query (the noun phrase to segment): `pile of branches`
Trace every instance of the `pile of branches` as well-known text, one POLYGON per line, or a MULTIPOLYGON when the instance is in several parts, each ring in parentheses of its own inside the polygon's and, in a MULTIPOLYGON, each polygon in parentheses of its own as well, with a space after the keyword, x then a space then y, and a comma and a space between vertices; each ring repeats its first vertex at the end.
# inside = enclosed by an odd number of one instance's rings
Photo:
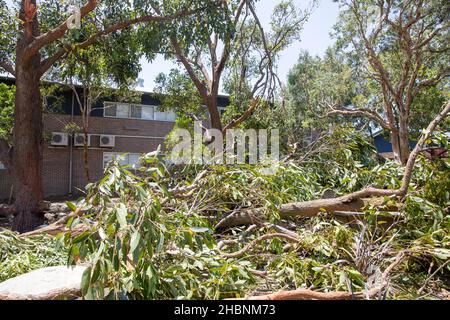
MULTIPOLYGON (((83 294, 89 298, 195 298, 208 299, 246 297, 265 299, 346 299, 400 297, 444 297, 448 292, 439 276, 448 273, 449 250, 448 217, 444 212, 449 200, 429 202, 425 194, 427 187, 413 173, 420 151, 438 124, 449 113, 449 103, 426 130, 411 153, 406 167, 394 169, 403 176, 390 188, 371 186, 343 194, 347 189, 333 190, 342 196, 329 198, 319 176, 327 174, 293 162, 272 164, 269 175, 263 166, 189 166, 168 170, 158 159, 157 154, 148 154, 142 160, 145 164, 136 175, 117 163, 109 166, 103 180, 91 186, 85 200, 73 206, 73 214, 45 229, 22 236, 28 237, 45 232, 60 234, 68 247, 72 263, 87 262, 91 264, 83 278, 83 294), (409 281, 397 274, 408 274, 409 281)), ((379 181, 383 168, 374 168, 374 180, 379 181)), ((393 179, 391 169, 386 171, 385 181, 393 179)), ((425 163, 419 176, 430 170, 425 163)), ((433 185, 435 196, 440 185, 433 185)))

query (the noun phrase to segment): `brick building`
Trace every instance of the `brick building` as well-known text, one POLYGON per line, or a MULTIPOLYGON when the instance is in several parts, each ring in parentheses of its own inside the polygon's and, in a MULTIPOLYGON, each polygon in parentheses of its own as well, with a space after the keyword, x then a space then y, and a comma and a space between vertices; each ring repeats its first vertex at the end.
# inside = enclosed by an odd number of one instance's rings
MULTIPOLYGON (((162 112, 157 109, 161 102, 149 92, 139 92, 141 99, 139 104, 116 100, 112 98, 99 99, 92 111, 89 121, 89 167, 91 181, 98 181, 102 176, 105 165, 115 156, 119 156, 122 164, 135 164, 141 154, 156 150, 158 146, 163 144, 165 137, 173 128, 175 117, 173 112, 162 112)), ((44 196, 47 198, 80 193, 86 184, 84 175, 82 134, 77 139, 77 134, 72 136, 64 131, 65 126, 70 123, 76 123, 81 128, 82 124, 81 113, 73 90, 61 85, 59 106, 56 112, 45 112, 43 118, 44 134, 50 138, 43 143, 43 182, 44 196)), ((12 181, 6 169, 0 164, 0 199, 8 199, 12 192, 12 181)), ((225 108, 228 103, 228 97, 220 96, 218 104, 221 108, 225 108)), ((0 81, 10 85, 15 83, 13 78, 0 78, 0 81)))

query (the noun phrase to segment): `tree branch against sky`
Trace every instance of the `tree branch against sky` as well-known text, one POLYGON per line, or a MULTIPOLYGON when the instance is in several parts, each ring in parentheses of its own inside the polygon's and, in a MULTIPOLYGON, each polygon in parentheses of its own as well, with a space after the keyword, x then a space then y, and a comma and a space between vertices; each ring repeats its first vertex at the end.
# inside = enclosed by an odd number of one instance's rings
MULTIPOLYGON (((411 118, 418 108, 414 101, 420 92, 438 85, 450 75, 448 55, 448 30, 450 21, 446 12, 448 8, 448 1, 402 1, 346 0, 340 2, 342 8, 339 22, 335 28, 340 48, 347 54, 350 62, 357 66, 359 65, 368 85, 374 89, 363 102, 363 106, 353 104, 350 109, 345 106, 333 106, 329 114, 337 114, 367 117, 389 132, 395 158, 399 163, 406 164, 410 151, 411 118)), ((427 108, 437 109, 435 105, 427 108)))
POLYGON ((274 9, 269 28, 264 29, 254 6, 259 1, 249 0, 223 2, 217 16, 210 19, 199 17, 183 28, 176 29, 169 31, 167 36, 169 40, 165 48, 167 58, 175 59, 185 71, 196 87, 203 104, 207 108, 212 128, 224 131, 240 124, 250 117, 257 106, 262 102, 273 102, 277 91, 282 85, 276 71, 276 66, 280 53, 294 41, 299 39, 300 32, 314 5, 314 0, 310 7, 303 11, 298 9, 292 1, 280 1, 274 9), (224 123, 217 106, 219 91, 225 77, 228 95, 239 99, 231 103, 239 104, 241 109, 228 123, 224 123), (203 26, 198 31, 198 26, 203 26))
MULTIPOLYGON (((319 1, 315 9, 305 23, 300 41, 295 41, 281 53, 277 67, 277 72, 283 83, 286 79, 289 71, 294 65, 296 61, 293 57, 296 58, 301 50, 306 50, 312 54, 322 56, 328 47, 332 45, 334 41, 329 33, 333 26, 336 22, 338 14, 338 4, 331 1, 319 1)), ((142 70, 139 74, 139 78, 144 80, 144 89, 148 91, 153 91, 157 85, 155 81, 159 73, 174 69, 181 69, 179 65, 170 60, 166 60, 163 55, 158 55, 153 61, 149 62, 145 59, 141 59, 142 70)), ((274 7, 278 2, 278 0, 265 0, 259 1, 255 4, 256 12, 264 29, 270 28, 270 20, 274 7)), ((308 5, 308 1, 300 0, 294 0, 294 4, 301 9, 305 9, 308 5)), ((225 94, 222 84, 219 92, 225 94)))

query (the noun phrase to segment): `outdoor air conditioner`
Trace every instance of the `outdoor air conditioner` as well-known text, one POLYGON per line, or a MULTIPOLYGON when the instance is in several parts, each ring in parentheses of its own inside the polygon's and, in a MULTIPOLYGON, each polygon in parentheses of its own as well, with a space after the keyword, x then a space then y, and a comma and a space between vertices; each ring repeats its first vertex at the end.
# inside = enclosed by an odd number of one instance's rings
POLYGON ((67 146, 68 144, 68 135, 67 133, 57 132, 52 132, 52 138, 50 144, 53 146, 67 146))
POLYGON ((115 136, 113 135, 100 135, 100 147, 108 147, 110 148, 115 146, 115 136))
MULTIPOLYGON (((83 147, 84 145, 84 134, 82 133, 78 133, 74 135, 74 146, 79 147, 83 147)), ((89 147, 91 144, 91 136, 92 135, 88 134, 87 146, 89 147)))

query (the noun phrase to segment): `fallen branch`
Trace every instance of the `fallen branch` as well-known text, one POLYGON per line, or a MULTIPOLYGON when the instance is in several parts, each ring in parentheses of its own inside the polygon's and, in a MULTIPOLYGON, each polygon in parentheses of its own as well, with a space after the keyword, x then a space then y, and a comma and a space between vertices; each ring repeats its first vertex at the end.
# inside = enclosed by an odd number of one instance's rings
POLYGON ((365 297, 369 299, 374 297, 384 290, 388 284, 388 276, 396 266, 402 262, 407 252, 406 250, 400 252, 395 258, 394 262, 389 265, 382 274, 380 280, 380 284, 364 293, 365 292, 352 293, 341 291, 323 293, 307 289, 299 289, 288 291, 281 291, 274 293, 264 295, 247 297, 242 300, 341 300, 362 299, 365 297))
POLYGON ((396 266, 402 262, 404 257, 407 252, 405 249, 404 251, 400 251, 395 258, 394 262, 391 263, 385 270, 382 274, 380 280, 380 284, 376 287, 373 288, 367 291, 365 295, 368 299, 374 297, 380 293, 388 284, 388 277, 390 273, 396 266))
POLYGON ((189 196, 191 192, 195 190, 198 186, 199 183, 201 179, 205 177, 208 172, 207 170, 203 170, 198 174, 194 180, 191 185, 187 186, 180 187, 176 187, 171 189, 169 189, 169 191, 173 196, 178 197, 189 196))
POLYGON ((290 291, 281 291, 265 295, 247 297, 242 300, 349 300, 354 299, 354 296, 350 293, 342 291, 322 293, 307 289, 298 289, 290 291))
POLYGON ((418 291, 418 294, 421 294, 422 292, 426 287, 429 281, 440 271, 450 262, 450 260, 448 260, 444 263, 438 268, 427 278, 422 286, 418 291))
POLYGON ((77 217, 81 216, 83 212, 79 206, 76 211, 69 214, 65 216, 53 223, 45 227, 21 234, 20 237, 27 237, 41 235, 41 234, 56 235, 62 232, 66 232, 71 231, 73 235, 77 235, 89 229, 90 227, 84 224, 80 224, 76 226, 71 230, 68 229, 66 225, 70 218, 77 217))
MULTIPOLYGON (((366 188, 337 198, 323 199, 301 202, 284 204, 279 207, 279 214, 280 218, 299 217, 309 217, 317 215, 323 211, 329 212, 342 211, 359 211, 364 208, 365 204, 362 198, 377 197, 386 197, 393 196, 403 198, 407 194, 416 160, 426 141, 439 123, 447 116, 450 110, 450 99, 444 106, 440 113, 433 119, 424 131, 412 152, 411 152, 406 165, 402 183, 399 189, 390 189, 366 188)), ((255 221, 261 221, 265 219, 262 209, 248 209, 243 211, 234 213, 224 218, 216 225, 216 229, 220 229, 245 224, 255 223, 255 221)))

